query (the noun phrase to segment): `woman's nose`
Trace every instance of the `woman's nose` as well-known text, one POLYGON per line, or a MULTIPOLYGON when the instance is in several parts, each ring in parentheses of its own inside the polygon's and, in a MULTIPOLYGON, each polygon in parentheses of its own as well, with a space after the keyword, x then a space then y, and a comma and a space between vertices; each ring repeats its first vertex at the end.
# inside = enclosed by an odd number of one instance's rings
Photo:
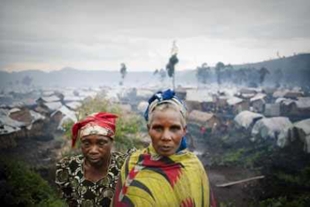
POLYGON ((164 130, 163 135, 162 133, 162 138, 161 139, 165 141, 168 141, 172 139, 171 132, 170 134, 169 130, 164 130))
POLYGON ((93 145, 90 149, 89 153, 93 154, 97 154, 99 151, 98 152, 98 147, 95 145, 93 145))

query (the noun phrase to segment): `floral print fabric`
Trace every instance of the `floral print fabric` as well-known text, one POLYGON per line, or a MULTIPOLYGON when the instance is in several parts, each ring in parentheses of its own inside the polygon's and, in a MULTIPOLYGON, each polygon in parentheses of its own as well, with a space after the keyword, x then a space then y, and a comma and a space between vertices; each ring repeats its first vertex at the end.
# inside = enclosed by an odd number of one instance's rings
POLYGON ((123 164, 125 159, 128 155, 119 153, 114 151, 111 155, 110 165, 108 169, 108 174, 103 178, 96 182, 93 182, 85 179, 83 174, 83 165, 84 159, 83 155, 76 156, 63 158, 61 161, 56 164, 56 183, 61 190, 63 198, 66 200, 70 207, 77 206, 86 207, 109 206, 114 193, 118 175, 123 164))

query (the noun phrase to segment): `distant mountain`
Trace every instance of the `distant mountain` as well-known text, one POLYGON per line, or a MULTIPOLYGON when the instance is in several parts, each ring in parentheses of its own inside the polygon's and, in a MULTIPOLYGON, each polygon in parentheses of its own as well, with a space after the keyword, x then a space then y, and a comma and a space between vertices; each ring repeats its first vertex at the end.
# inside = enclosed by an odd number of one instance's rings
MULTIPOLYGON (((9 72, 0 71, 0 88, 9 87, 18 85, 23 88, 22 80, 27 76, 31 79, 31 85, 35 86, 48 87, 54 86, 63 87, 79 87, 102 86, 106 85, 109 86, 118 86, 121 80, 121 75, 119 71, 97 71, 79 70, 67 67, 59 71, 45 72, 37 70, 32 70, 8 73, 9 72)), ((310 78, 310 54, 300 54, 294 56, 266 61, 239 65, 233 65, 234 70, 237 70, 241 68, 254 68, 259 69, 263 67, 267 68, 271 72, 280 69, 290 77, 297 79, 301 77, 304 79, 310 78)), ((124 83, 127 86, 144 86, 152 84, 158 84, 160 83, 158 75, 153 75, 153 71, 147 72, 132 72, 129 70, 124 83)), ((176 86, 183 83, 196 84, 196 73, 195 69, 188 69, 190 70, 178 71, 176 73, 176 86)), ((168 77, 166 81, 169 82, 168 77)))
POLYGON ((305 70, 310 70, 310 56, 309 52, 304 54, 300 54, 288 57, 285 57, 277 59, 260 62, 256 63, 252 63, 239 65, 233 65, 234 69, 245 68, 254 68, 259 69, 263 67, 264 67, 271 71, 273 70, 282 69, 284 72, 292 70, 300 71, 305 70))

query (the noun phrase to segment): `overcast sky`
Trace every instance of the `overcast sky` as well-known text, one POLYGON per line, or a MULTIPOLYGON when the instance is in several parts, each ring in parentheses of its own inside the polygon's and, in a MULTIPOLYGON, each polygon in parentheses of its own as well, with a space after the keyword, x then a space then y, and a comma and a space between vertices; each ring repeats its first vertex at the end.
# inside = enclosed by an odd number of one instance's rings
POLYGON ((170 55, 173 40, 177 40, 179 63, 176 68, 180 70, 195 68, 205 62, 212 67, 219 61, 232 64, 255 62, 277 58, 277 52, 282 56, 290 56, 294 54, 310 52, 310 0, 304 0, 197 0, 100 0, 96 1, 74 0, 33 1, 29 0, 0 0, 0 70, 15 71, 30 69, 53 70, 58 70, 64 67, 93 70, 115 70, 119 71, 121 63, 125 63, 129 71, 153 71, 158 68, 163 68, 166 64, 170 55))

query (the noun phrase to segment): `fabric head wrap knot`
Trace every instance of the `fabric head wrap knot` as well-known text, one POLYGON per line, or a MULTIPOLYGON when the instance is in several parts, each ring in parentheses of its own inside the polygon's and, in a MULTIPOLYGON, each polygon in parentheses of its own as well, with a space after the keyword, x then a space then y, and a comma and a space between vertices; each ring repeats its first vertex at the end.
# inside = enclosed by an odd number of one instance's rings
POLYGON ((82 120, 74 124, 72 128, 72 147, 74 147, 76 142, 78 138, 89 135, 94 134, 106 136, 112 138, 110 139, 114 139, 115 133, 115 128, 117 115, 104 112, 100 112, 89 116, 82 120))
POLYGON ((185 106, 181 100, 176 96, 175 97, 175 92, 172 90, 168 89, 168 90, 161 92, 163 91, 159 91, 152 96, 148 101, 149 104, 144 114, 144 117, 147 122, 149 118, 149 115, 153 112, 156 107, 157 106, 163 103, 170 103, 174 105, 180 112, 185 119, 187 111, 185 106))
MULTIPOLYGON (((184 119, 186 118, 187 109, 181 100, 180 101, 176 95, 175 97, 175 92, 172 90, 168 89, 168 90, 161 92, 163 91, 159 91, 151 97, 148 101, 149 104, 144 114, 144 117, 147 122, 149 119, 149 115, 153 112, 156 107, 157 106, 163 103, 170 103, 176 106, 179 110, 184 119)), ((181 141, 180 146, 176 152, 178 152, 182 150, 187 148, 186 137, 183 137, 181 141)))

